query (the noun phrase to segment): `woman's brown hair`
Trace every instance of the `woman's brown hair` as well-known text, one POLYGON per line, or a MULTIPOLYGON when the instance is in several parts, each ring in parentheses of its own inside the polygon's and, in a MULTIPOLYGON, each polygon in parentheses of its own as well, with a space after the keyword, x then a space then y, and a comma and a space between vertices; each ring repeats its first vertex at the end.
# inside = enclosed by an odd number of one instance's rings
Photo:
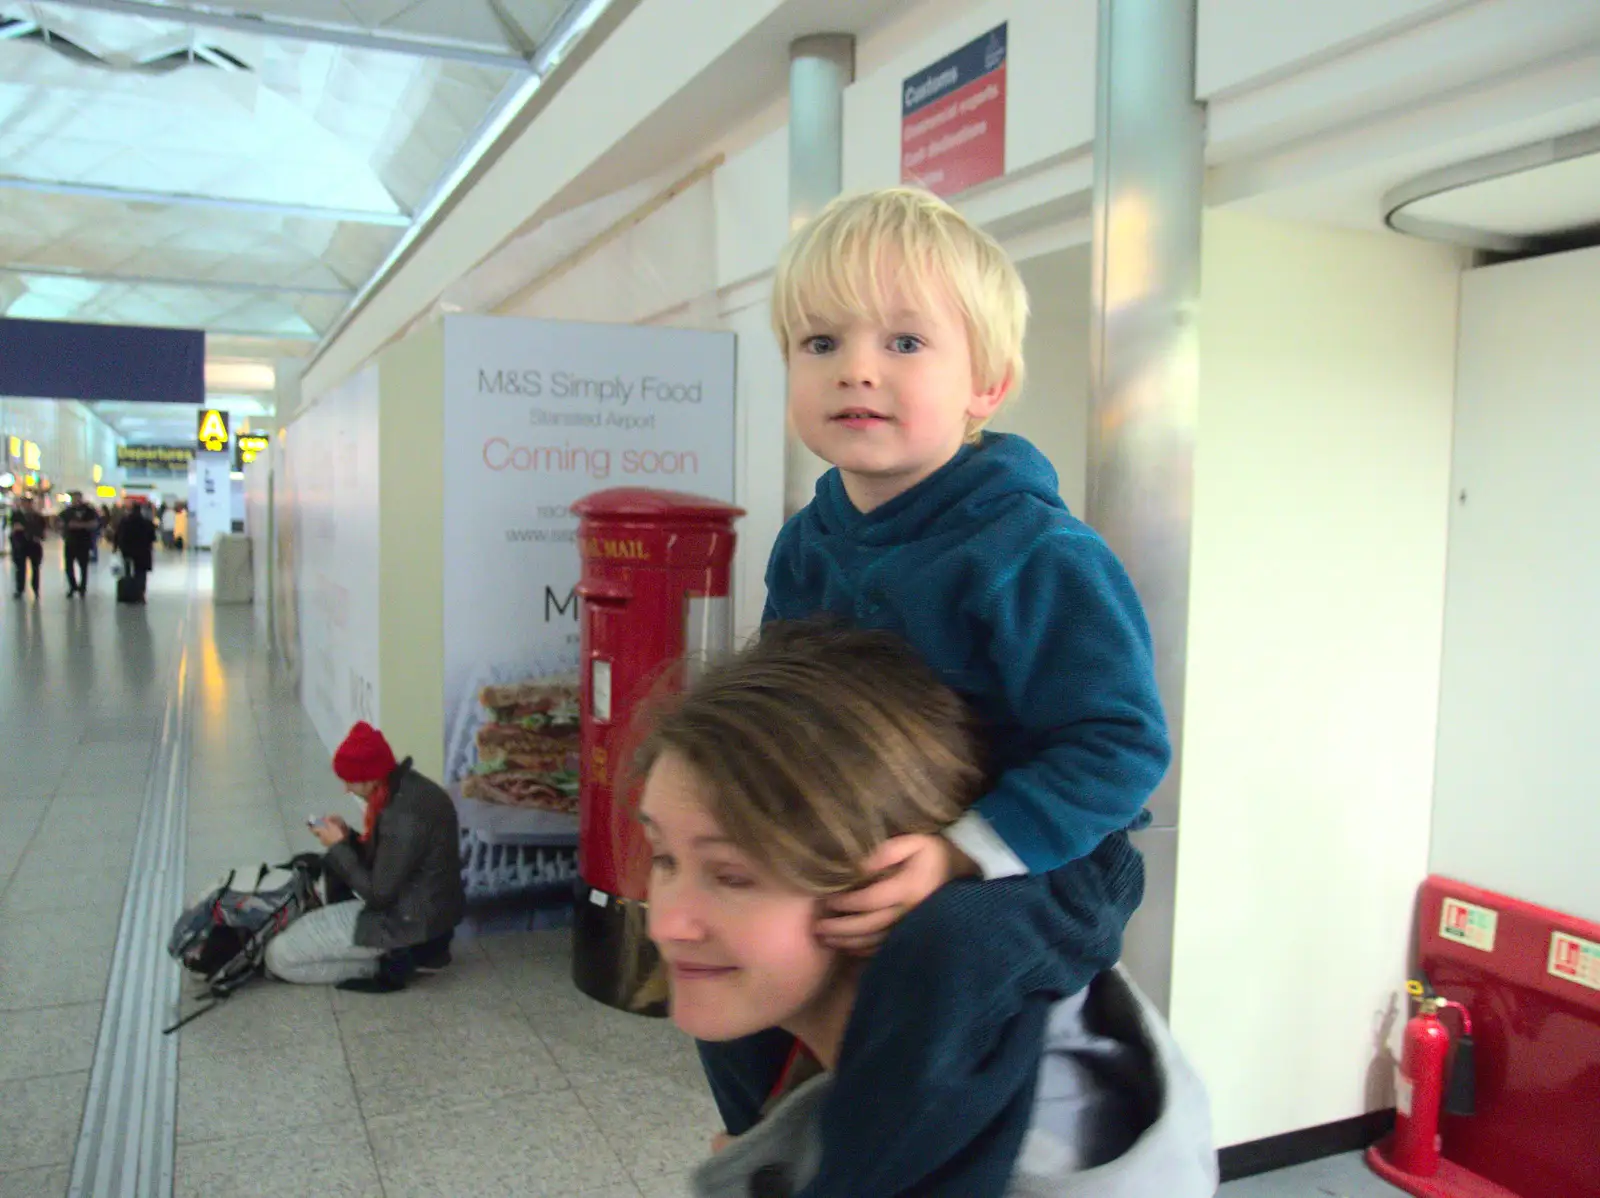
POLYGON ((805 622, 768 624, 757 641, 658 707, 633 764, 641 779, 664 753, 676 754, 706 782, 714 818, 739 850, 797 888, 820 895, 838 893, 864 883, 859 865, 887 840, 903 834, 937 832, 954 822, 983 791, 984 777, 975 729, 967 706, 896 636, 829 623, 805 622))

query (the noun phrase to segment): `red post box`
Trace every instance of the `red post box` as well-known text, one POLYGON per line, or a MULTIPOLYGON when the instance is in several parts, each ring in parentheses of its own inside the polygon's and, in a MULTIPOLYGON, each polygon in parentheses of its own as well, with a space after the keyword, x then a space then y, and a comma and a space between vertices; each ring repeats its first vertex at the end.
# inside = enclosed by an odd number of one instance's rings
POLYGON ((628 753, 637 740, 636 719, 641 703, 672 682, 672 666, 684 661, 691 676, 697 663, 725 652, 731 639, 730 569, 735 543, 733 525, 743 510, 699 496, 640 488, 619 488, 593 493, 571 506, 579 516, 581 628, 580 674, 581 732, 579 870, 574 923, 574 982, 582 992, 611 1006, 651 1014, 664 1013, 664 994, 654 994, 656 956, 645 934, 644 904, 648 877, 648 851, 626 792, 628 753))

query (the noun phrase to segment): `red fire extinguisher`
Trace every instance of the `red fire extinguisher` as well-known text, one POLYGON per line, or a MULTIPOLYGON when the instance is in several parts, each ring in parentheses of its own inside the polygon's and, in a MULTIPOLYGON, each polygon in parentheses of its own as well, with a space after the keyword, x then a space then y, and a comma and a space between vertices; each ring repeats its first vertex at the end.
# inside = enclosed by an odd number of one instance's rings
POLYGON ((1437 1172, 1441 1161, 1440 1109, 1454 1115, 1471 1116, 1475 1103, 1474 1049, 1470 1015, 1462 1004, 1438 996, 1425 980, 1407 982, 1408 993, 1419 1002, 1418 1012, 1405 1026, 1397 1087, 1397 1125, 1388 1155, 1390 1165, 1412 1176, 1431 1177, 1437 1172), (1438 1014, 1445 1007, 1459 1013, 1463 1032, 1455 1042, 1454 1064, 1450 1064, 1451 1036, 1438 1014))

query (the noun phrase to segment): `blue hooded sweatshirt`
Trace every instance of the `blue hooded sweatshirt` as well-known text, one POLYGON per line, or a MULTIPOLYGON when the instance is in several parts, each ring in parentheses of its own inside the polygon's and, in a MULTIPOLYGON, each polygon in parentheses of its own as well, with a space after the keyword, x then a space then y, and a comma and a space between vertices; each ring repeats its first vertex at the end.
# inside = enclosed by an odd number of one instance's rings
POLYGON ((929 478, 868 514, 853 506, 836 468, 819 480, 814 501, 784 525, 768 562, 766 620, 832 616, 901 635, 975 709, 985 726, 996 784, 949 834, 989 877, 1044 873, 1088 855, 1110 834, 1140 825, 1145 804, 1169 765, 1171 751, 1154 673, 1150 634, 1138 596, 1120 563, 1098 534, 1071 515, 1058 493, 1057 475, 1045 457, 1023 437, 988 433, 929 478))

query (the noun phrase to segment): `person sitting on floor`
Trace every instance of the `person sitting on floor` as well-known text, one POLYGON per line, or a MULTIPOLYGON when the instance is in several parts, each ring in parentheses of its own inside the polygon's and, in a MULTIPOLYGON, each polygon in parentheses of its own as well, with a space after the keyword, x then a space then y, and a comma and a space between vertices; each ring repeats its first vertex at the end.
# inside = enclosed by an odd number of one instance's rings
POLYGON ((448 793, 414 769, 410 757, 399 763, 385 737, 368 723, 358 722, 333 756, 333 771, 366 806, 365 828, 358 834, 335 814, 312 823, 312 832, 328 850, 323 858, 328 905, 306 914, 270 942, 266 955, 267 973, 282 980, 305 984, 335 984, 342 989, 381 993, 403 989, 412 973, 437 971, 450 963, 450 942, 466 908, 460 865, 458 818, 448 793))

